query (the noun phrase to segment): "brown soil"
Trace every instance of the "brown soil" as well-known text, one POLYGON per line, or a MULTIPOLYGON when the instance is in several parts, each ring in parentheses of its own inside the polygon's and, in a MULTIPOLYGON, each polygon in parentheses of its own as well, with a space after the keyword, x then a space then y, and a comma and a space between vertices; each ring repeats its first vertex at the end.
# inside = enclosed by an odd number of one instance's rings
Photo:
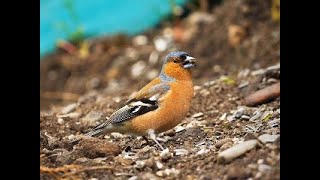
POLYGON ((191 15, 174 23, 165 23, 158 29, 151 30, 143 34, 149 39, 146 45, 136 45, 130 37, 120 36, 89 40, 88 56, 82 58, 75 54, 69 54, 61 49, 41 60, 40 71, 40 105, 40 149, 41 179, 67 178, 80 179, 127 179, 134 176, 141 179, 280 179, 280 145, 279 141, 264 144, 260 142, 255 148, 228 163, 221 163, 217 158, 219 152, 247 140, 256 139, 263 134, 280 134, 280 97, 268 103, 253 107, 244 106, 244 97, 251 93, 280 81, 280 70, 276 68, 272 70, 265 69, 280 63, 280 25, 271 19, 271 1, 245 0, 241 1, 225 0, 221 4, 213 6, 202 22, 192 23, 191 15), (193 76, 196 91, 191 110, 179 127, 159 135, 162 145, 168 148, 171 155, 162 157, 160 149, 151 141, 147 142, 142 138, 121 134, 110 134, 96 138, 86 138, 75 145, 66 142, 71 136, 82 134, 111 114, 135 92, 142 87, 159 73, 163 57, 169 52, 177 49, 185 51, 197 59, 198 66, 194 69, 193 76), (157 51, 153 42, 156 37, 161 37, 172 29, 174 41, 168 49, 162 52, 157 51), (242 107, 245 109, 241 117, 232 119, 231 115, 242 107), (158 54, 159 58, 154 61, 149 58, 150 54, 158 54), (74 107, 66 113, 66 105, 74 103, 74 107), (182 155, 177 155, 174 151, 183 151, 182 155), (198 113, 204 113, 199 117, 193 117, 198 113), (253 118, 260 113, 261 117, 253 118), (245 117, 252 118, 248 121, 245 117), (234 36, 231 31, 236 32, 234 36), (226 114, 226 118, 221 118, 226 114))

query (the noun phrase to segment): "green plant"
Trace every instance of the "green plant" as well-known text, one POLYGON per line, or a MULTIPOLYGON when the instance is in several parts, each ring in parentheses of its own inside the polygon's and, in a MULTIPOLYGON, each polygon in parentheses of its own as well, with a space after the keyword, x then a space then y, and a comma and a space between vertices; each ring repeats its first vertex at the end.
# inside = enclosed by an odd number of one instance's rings
POLYGON ((77 44, 82 42, 85 39, 84 30, 83 26, 80 24, 78 15, 77 14, 75 11, 74 6, 74 0, 62 0, 63 6, 69 15, 73 23, 74 24, 76 25, 76 29, 74 30, 70 30, 70 26, 69 26, 64 22, 57 22, 54 27, 67 34, 67 40, 69 41, 77 44))

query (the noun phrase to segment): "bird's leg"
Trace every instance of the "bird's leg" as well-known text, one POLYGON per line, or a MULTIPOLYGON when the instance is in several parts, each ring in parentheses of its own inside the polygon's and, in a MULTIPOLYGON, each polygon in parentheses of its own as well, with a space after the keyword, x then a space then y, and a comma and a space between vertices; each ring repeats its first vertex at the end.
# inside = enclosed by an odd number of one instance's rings
POLYGON ((162 150, 164 150, 163 146, 156 140, 156 135, 153 129, 149 129, 151 130, 148 130, 148 134, 149 138, 153 140, 161 149, 162 150))

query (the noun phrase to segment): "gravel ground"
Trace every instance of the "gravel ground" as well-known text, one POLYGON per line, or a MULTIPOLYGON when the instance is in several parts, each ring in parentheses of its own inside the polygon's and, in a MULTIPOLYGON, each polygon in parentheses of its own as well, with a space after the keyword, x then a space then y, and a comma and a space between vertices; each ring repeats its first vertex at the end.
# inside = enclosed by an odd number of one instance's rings
POLYGON ((40 145, 40 179, 64 178, 69 179, 210 179, 280 179, 280 25, 271 18, 271 2, 267 1, 241 0, 226 0, 219 4, 213 4, 206 12, 192 11, 187 17, 161 24, 159 28, 151 30, 135 37, 118 36, 95 39, 74 46, 75 51, 70 51, 67 45, 62 45, 57 52, 44 58, 41 62, 40 71, 41 76, 40 145), (161 59, 169 52, 177 49, 186 51, 192 56, 197 58, 198 65, 193 74, 195 94, 189 114, 176 128, 158 135, 158 139, 167 149, 161 151, 152 141, 147 142, 141 137, 134 137, 118 133, 107 134, 94 138, 86 138, 74 146, 66 142, 77 135, 84 133, 110 115, 135 92, 158 74, 161 66, 161 59))

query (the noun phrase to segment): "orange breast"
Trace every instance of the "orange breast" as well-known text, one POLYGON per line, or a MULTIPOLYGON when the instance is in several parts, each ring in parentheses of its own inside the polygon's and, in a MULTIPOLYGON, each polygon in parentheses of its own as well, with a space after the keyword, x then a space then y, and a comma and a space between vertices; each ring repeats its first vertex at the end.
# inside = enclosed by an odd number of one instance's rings
POLYGON ((156 133, 163 132, 173 128, 177 125, 184 119, 188 112, 190 108, 191 102, 193 95, 193 85, 191 80, 189 81, 179 81, 171 82, 171 88, 169 92, 159 100, 159 107, 157 110, 149 112, 145 114, 135 118, 131 120, 131 122, 127 124, 125 129, 135 134, 140 135, 146 135, 148 129, 154 129, 156 133))

